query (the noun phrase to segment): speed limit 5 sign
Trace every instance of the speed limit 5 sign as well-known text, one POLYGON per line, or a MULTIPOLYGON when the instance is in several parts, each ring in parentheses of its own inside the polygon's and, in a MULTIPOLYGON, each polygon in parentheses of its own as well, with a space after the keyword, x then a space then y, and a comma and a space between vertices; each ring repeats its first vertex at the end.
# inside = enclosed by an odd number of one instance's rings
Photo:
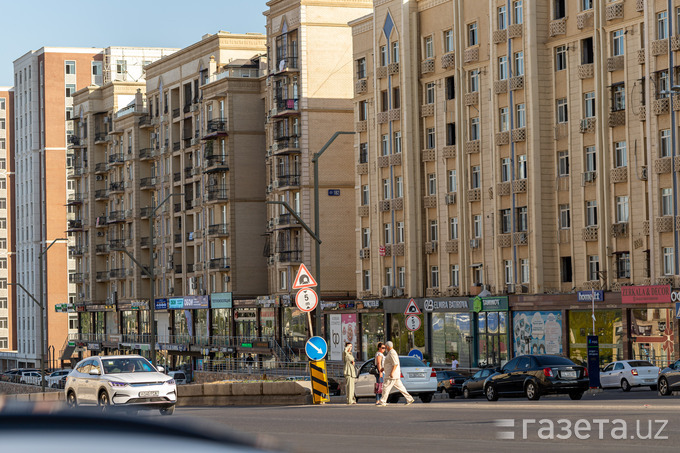
POLYGON ((295 301, 297 306, 301 311, 306 312, 310 312, 314 310, 318 304, 318 295, 313 289, 305 288, 298 291, 296 295, 295 301))

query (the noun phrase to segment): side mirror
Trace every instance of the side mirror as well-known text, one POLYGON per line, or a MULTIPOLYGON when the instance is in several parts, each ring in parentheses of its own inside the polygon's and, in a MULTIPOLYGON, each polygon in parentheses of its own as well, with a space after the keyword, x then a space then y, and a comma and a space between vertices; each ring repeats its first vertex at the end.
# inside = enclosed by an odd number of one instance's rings
POLYGON ((157 366, 157 370, 162 373, 166 372, 165 371, 165 368, 161 366, 157 366))
POLYGON ((101 374, 99 369, 95 368, 93 368, 89 371, 89 375, 99 375, 101 374))

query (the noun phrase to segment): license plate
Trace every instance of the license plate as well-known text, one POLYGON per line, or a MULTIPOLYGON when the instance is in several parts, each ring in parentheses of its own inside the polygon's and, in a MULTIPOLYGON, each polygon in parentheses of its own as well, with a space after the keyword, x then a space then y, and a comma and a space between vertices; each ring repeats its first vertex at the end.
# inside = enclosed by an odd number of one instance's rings
POLYGON ((409 373, 409 377, 412 378, 423 378, 425 377, 425 373, 423 372, 411 372, 413 373, 409 373))
POLYGON ((575 371, 563 371, 561 372, 561 376, 562 378, 571 379, 576 379, 577 377, 577 372, 575 371))
POLYGON ((140 397, 157 397, 159 393, 157 392, 159 391, 141 391, 139 394, 140 397))

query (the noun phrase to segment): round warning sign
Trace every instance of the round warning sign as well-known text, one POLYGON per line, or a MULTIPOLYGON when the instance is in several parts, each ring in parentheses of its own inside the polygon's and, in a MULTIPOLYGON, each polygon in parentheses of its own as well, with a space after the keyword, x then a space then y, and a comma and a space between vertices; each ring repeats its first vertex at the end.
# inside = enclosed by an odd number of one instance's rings
POLYGON ((296 295, 295 301, 297 306, 301 311, 308 312, 313 311, 317 307, 318 301, 318 295, 314 290, 309 288, 305 288, 298 291, 296 295))
POLYGON ((419 317, 415 315, 410 315, 408 316, 407 316, 405 321, 407 329, 411 331, 415 331, 419 329, 421 326, 421 321, 419 317))

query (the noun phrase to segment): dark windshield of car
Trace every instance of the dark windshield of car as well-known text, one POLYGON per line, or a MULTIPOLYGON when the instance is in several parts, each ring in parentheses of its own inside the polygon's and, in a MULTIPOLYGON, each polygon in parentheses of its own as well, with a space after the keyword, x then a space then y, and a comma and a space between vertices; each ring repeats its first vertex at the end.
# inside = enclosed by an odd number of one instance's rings
POLYGON ((629 364, 632 367, 653 367, 654 365, 647 361, 630 361, 629 364))
POLYGON ((544 356, 538 355, 540 356, 535 356, 535 358, 541 366, 567 365, 576 365, 573 361, 567 358, 563 357, 546 355, 544 356))
POLYGON ((102 362, 105 374, 122 373, 147 372, 152 372, 156 371, 151 364, 145 359, 141 357, 128 357, 124 358, 120 358, 102 359, 102 362))
POLYGON ((425 365, 423 362, 418 359, 411 357, 399 357, 401 367, 424 367, 425 365))

